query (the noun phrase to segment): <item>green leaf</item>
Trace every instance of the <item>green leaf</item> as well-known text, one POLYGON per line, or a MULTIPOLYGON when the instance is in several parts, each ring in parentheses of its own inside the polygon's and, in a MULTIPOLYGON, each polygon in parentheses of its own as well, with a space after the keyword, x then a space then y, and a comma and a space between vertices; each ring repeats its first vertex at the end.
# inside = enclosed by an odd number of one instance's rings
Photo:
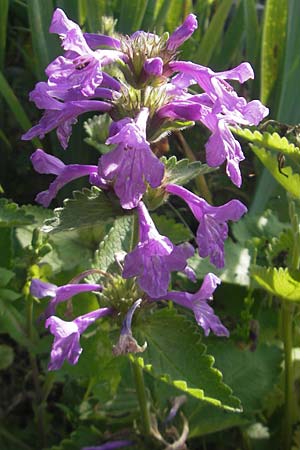
POLYGON ((197 254, 193 257, 189 259, 189 266, 195 271, 197 278, 202 279, 208 272, 212 272, 221 278, 221 280, 227 283, 237 284, 243 286, 249 286, 249 271, 251 260, 251 258, 248 246, 234 242, 229 237, 225 242, 224 246, 225 250, 225 265, 223 269, 218 269, 209 262, 208 258, 201 258, 197 254))
POLYGON ((0 9, 1 13, 0 20, 0 69, 2 70, 4 66, 5 55, 6 45, 6 41, 7 21, 9 5, 9 0, 0 0, 0 9))
POLYGON ((111 146, 105 144, 106 139, 109 134, 109 128, 111 121, 110 117, 107 115, 102 115, 96 116, 93 117, 84 122, 84 128, 88 136, 85 140, 85 142, 97 149, 101 153, 106 153, 111 150, 111 146))
POLYGON ((297 198, 300 198, 300 174, 293 172, 293 168, 290 166, 285 166, 282 171, 284 173, 280 173, 278 167, 278 162, 277 158, 264 148, 260 147, 250 144, 252 150, 263 164, 271 173, 272 175, 281 186, 297 198))
POLYGON ((244 16, 246 39, 246 60, 254 64, 258 48, 259 29, 258 24, 258 20, 256 8, 256 0, 242 0, 244 9, 244 16))
POLYGON ((215 13, 201 42, 198 50, 194 58, 197 61, 204 65, 208 65, 215 49, 222 35, 224 26, 226 21, 233 2, 232 0, 223 0, 220 4, 215 13))
POLYGON ((15 203, 11 202, 7 199, 1 198, 0 201, 0 227, 15 227, 34 223, 34 216, 27 214, 26 207, 20 207, 15 203))
POLYGON ((134 216, 123 216, 116 219, 113 226, 100 244, 99 248, 96 253, 93 266, 107 272, 115 273, 120 271, 117 265, 115 255, 121 252, 128 252, 132 250, 133 242, 133 228, 134 216))
POLYGON ((87 227, 91 227, 97 224, 100 224, 106 221, 111 221, 117 216, 125 214, 117 202, 114 203, 107 194, 94 186, 90 189, 85 188, 81 191, 77 191, 73 192, 73 199, 66 199, 64 202, 64 207, 54 210, 55 217, 46 220, 44 226, 42 227, 42 231, 47 232, 57 232, 87 227))
POLYGON ((187 159, 182 159, 178 161, 174 155, 169 158, 163 157, 161 159, 165 166, 165 171, 164 184, 174 184, 183 185, 187 183, 196 177, 201 174, 206 174, 216 169, 210 168, 207 164, 203 164, 199 161, 191 162, 187 159))
POLYGON ((268 103, 269 100, 279 76, 282 65, 282 59, 285 43, 288 6, 288 0, 268 0, 265 6, 265 10, 263 26, 261 65, 261 93, 260 98, 263 103, 268 103))
POLYGON ((228 341, 225 342, 212 337, 208 339, 208 350, 215 358, 217 367, 223 372, 224 382, 231 386, 235 393, 241 400, 243 407, 243 413, 238 415, 211 406, 198 403, 194 401, 187 403, 185 412, 189 421, 190 431, 190 437, 193 437, 219 431, 233 426, 242 425, 250 421, 253 421, 254 415, 265 407, 265 401, 266 397, 278 382, 281 373, 282 353, 280 349, 276 346, 271 346, 264 344, 259 345, 253 353, 248 349, 241 349, 235 343, 228 341))
POLYGON ((290 301, 300 301, 300 276, 299 271, 293 270, 286 268, 278 268, 254 266, 251 270, 251 275, 254 279, 262 288, 266 290, 273 295, 278 296, 285 300, 290 301))
POLYGON ((15 340, 22 345, 30 346, 30 342, 26 334, 25 323, 25 319, 24 315, 19 312, 11 303, 5 301, 0 298, 0 333, 7 333, 15 340))
POLYGON ((121 0, 121 7, 120 16, 118 24, 119 31, 120 31, 124 34, 130 34, 140 28, 147 6, 148 0, 121 0))
POLYGON ((231 128, 235 135, 248 141, 254 144, 258 147, 262 147, 279 152, 283 153, 290 156, 299 162, 300 162, 300 149, 292 143, 290 143, 286 137, 282 137, 276 132, 273 133, 265 132, 262 133, 257 130, 252 131, 252 130, 245 128, 244 129, 238 128, 231 128))
POLYGON ((173 218, 170 218, 164 215, 152 214, 152 218, 156 226, 161 234, 168 237, 174 244, 178 244, 186 241, 191 239, 192 235, 190 230, 181 223, 176 222, 173 218))
POLYGON ((216 66, 221 68, 228 67, 231 61, 234 61, 234 57, 241 45, 241 41, 244 31, 244 15, 243 6, 241 1, 236 7, 234 11, 229 25, 226 31, 222 40, 222 45, 218 51, 219 52, 215 52, 212 61, 213 66, 216 66))
POLYGON ((200 332, 173 309, 164 308, 146 319, 148 320, 141 324, 139 330, 141 342, 147 341, 148 347, 143 356, 135 359, 140 366, 154 377, 183 391, 196 398, 227 410, 241 412, 241 407, 239 400, 233 396, 230 388, 224 384, 221 372, 214 367, 214 358, 206 353, 206 347, 200 341, 200 332))
MULTIPOLYGON (((32 125, 26 113, 18 99, 15 95, 13 91, 1 71, 0 72, 0 92, 4 99, 8 105, 11 111, 14 115, 17 121, 23 130, 26 131, 33 126, 32 125)), ((42 147, 42 145, 39 139, 36 138, 32 140, 35 146, 42 147)))
POLYGON ((299 123, 299 99, 298 95, 295 95, 295 87, 298 84, 300 75, 300 62, 298 50, 300 46, 300 28, 298 19, 300 15, 300 2, 297 0, 289 0, 288 5, 288 21, 286 29, 286 40, 282 74, 281 85, 281 94, 278 109, 277 119, 286 123, 293 124, 299 123))
POLYGON ((12 348, 12 347, 9 346, 4 344, 1 344, 0 347, 0 370, 4 370, 8 368, 13 363, 14 357, 14 352, 12 348))
POLYGON ((95 33, 101 30, 101 17, 106 15, 106 3, 108 3, 104 0, 85 0, 86 6, 87 21, 89 29, 90 32, 95 33))
POLYGON ((9 282, 15 275, 15 274, 13 271, 0 267, 0 287, 5 287, 9 282))

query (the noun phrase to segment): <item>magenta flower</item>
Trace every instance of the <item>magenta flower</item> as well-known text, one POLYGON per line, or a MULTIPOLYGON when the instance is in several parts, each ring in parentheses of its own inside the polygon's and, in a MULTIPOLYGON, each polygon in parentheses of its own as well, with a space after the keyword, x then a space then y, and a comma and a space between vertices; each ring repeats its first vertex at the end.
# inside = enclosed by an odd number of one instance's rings
POLYGON ((164 166, 154 154, 151 150, 150 145, 146 139, 146 125, 149 114, 148 108, 142 108, 135 120, 128 118, 123 119, 112 126, 111 131, 111 135, 106 142, 108 144, 116 144, 117 146, 114 150, 102 156, 99 161, 99 176, 108 182, 113 183, 115 193, 119 197, 121 205, 124 209, 131 209, 137 206, 143 195, 146 190, 146 183, 148 183, 154 188, 160 185, 164 175, 164 166))
POLYGON ((42 281, 37 278, 32 279, 30 289, 31 295, 40 299, 46 297, 50 297, 51 299, 46 309, 40 318, 41 319, 46 319, 52 315, 55 314, 56 306, 60 303, 65 301, 80 293, 94 291, 101 291, 103 287, 98 284, 83 284, 73 283, 64 285, 59 287, 53 284, 42 281))
MULTIPOLYGON (((77 121, 77 117, 82 114, 89 111, 106 112, 110 111, 112 105, 104 101, 94 100, 78 100, 78 91, 66 91, 56 88, 51 90, 45 81, 37 84, 36 88, 31 92, 30 99, 35 102, 38 107, 46 110, 39 123, 33 127, 22 136, 22 140, 30 140, 37 136, 43 138, 47 133, 56 128, 58 138, 63 148, 67 148, 68 143, 71 133, 72 127, 77 121), (65 102, 58 100, 58 98, 67 99, 69 96, 70 100, 65 102)), ((107 96, 107 90, 101 92, 107 96)))
POLYGON ((37 149, 31 156, 31 160, 34 168, 38 173, 45 174, 52 174, 56 175, 56 179, 49 186, 48 190, 40 192, 36 197, 36 201, 46 207, 48 207, 51 202, 55 197, 60 189, 66 184, 75 179, 88 175, 97 174, 97 166, 89 165, 84 165, 74 164, 66 165, 59 159, 46 153, 41 149, 37 149))
MULTIPOLYGON (((50 32, 59 34, 62 41, 62 46, 67 52, 65 56, 61 56, 55 59, 46 69, 46 73, 49 78, 48 82, 49 86, 54 86, 65 87, 65 89, 78 88, 84 96, 91 96, 95 93, 95 89, 101 85, 103 77, 102 74, 102 67, 124 57, 122 53, 116 50, 97 50, 93 51, 89 46, 86 39, 78 25, 69 19, 61 9, 56 9, 53 16, 50 28, 50 32)), ((111 43, 114 49, 118 40, 106 38, 106 43, 111 43)), ((102 41, 102 46, 105 42, 99 35, 98 42, 102 41)), ((93 44, 95 44, 95 35, 93 39, 93 44)), ((88 40, 92 40, 88 34, 88 40)))
POLYGON ((173 184, 166 185, 166 191, 182 198, 188 205, 195 217, 199 222, 196 238, 200 257, 210 257, 210 262, 214 264, 218 269, 224 267, 224 242, 228 235, 228 229, 227 220, 237 221, 247 212, 247 208, 239 200, 233 200, 221 206, 214 207, 210 205, 203 199, 184 188, 173 184))
MULTIPOLYGON (((137 277, 137 281, 139 285, 150 297, 155 298, 163 296, 167 291, 171 276, 171 271, 185 271, 187 264, 187 259, 194 255, 194 250, 191 244, 185 243, 175 247, 168 238, 159 234, 144 204, 141 201, 137 208, 139 217, 139 242, 135 249, 126 255, 125 259, 124 268, 122 276, 125 278, 137 277)), ((191 275, 188 271, 186 275, 191 275)))
POLYGON ((239 97, 232 87, 225 80, 236 80, 242 83, 249 79, 254 77, 253 71, 249 63, 243 63, 230 70, 216 73, 206 67, 195 64, 191 62, 177 61, 170 63, 171 70, 177 71, 190 77, 190 83, 196 82, 204 91, 204 95, 177 97, 157 113, 163 117, 182 118, 190 120, 199 120, 213 133, 206 146, 207 162, 211 166, 215 167, 227 160, 226 171, 233 183, 240 187, 242 180, 238 163, 244 159, 240 144, 233 136, 228 125, 257 125, 268 113, 268 109, 257 100, 248 103, 243 97, 239 97))
POLYGON ((203 329, 206 337, 211 331, 218 336, 229 336, 229 332, 226 328, 215 314, 212 307, 207 302, 213 299, 212 295, 216 288, 222 281, 212 273, 208 273, 204 279, 201 287, 196 293, 192 294, 187 292, 171 291, 166 294, 163 298, 167 300, 171 300, 176 303, 193 311, 195 316, 196 321, 203 329))
POLYGON ((150 58, 146 60, 143 66, 144 70, 145 71, 147 75, 154 76, 161 76, 163 73, 163 68, 164 64, 162 59, 159 57, 153 57, 155 58, 150 58))
POLYGON ((177 48, 183 44, 187 39, 189 39, 194 32, 197 27, 198 27, 198 23, 195 15, 193 14, 189 14, 184 21, 182 25, 181 25, 172 33, 167 42, 167 49, 172 52, 177 50, 177 48))
POLYGON ((54 340, 51 352, 51 359, 47 370, 59 370, 65 360, 74 366, 78 361, 79 357, 82 352, 82 349, 80 345, 80 335, 92 324, 99 318, 112 314, 113 310, 112 308, 101 308, 81 316, 70 322, 67 322, 55 316, 52 316, 47 319, 45 326, 46 328, 50 327, 50 331, 54 336, 54 340))

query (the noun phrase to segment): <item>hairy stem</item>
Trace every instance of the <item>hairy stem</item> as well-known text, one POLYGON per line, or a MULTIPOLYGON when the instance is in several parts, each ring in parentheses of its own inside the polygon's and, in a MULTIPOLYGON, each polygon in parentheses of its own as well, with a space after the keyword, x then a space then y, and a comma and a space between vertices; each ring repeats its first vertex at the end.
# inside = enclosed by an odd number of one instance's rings
POLYGON ((282 304, 282 324, 283 336, 284 348, 285 370, 285 412, 283 424, 283 434, 284 448, 288 449, 291 448, 293 417, 294 391, 294 379, 293 368, 292 351, 293 347, 292 324, 292 312, 291 305, 285 303, 284 301, 282 304))
POLYGON ((151 433, 150 413, 149 408, 149 404, 146 391, 144 380, 143 371, 142 369, 135 360, 132 360, 132 364, 134 379, 138 401, 139 403, 141 419, 143 433, 144 433, 145 437, 149 437, 151 433))

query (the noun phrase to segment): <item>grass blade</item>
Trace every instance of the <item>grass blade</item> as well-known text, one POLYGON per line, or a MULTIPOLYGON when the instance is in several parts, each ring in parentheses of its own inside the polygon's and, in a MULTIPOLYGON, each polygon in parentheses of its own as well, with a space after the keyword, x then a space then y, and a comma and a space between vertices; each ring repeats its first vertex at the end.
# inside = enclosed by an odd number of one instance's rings
MULTIPOLYGON (((23 131, 27 131, 32 125, 28 117, 21 104, 15 95, 1 71, 0 72, 0 94, 1 94, 11 110, 19 124, 23 130, 23 131)), ((42 147, 41 142, 37 139, 33 139, 34 146, 42 147)))
POLYGON ((6 45, 6 41, 7 21, 9 5, 9 0, 0 0, 0 9, 1 13, 0 18, 0 68, 2 71, 4 64, 6 45))
POLYGON ((209 25, 205 34, 202 39, 199 49, 195 56, 195 62, 198 62, 204 65, 208 65, 215 49, 223 32, 224 25, 226 21, 233 2, 232 0, 224 0, 217 9, 209 25))
POLYGON ((282 60, 284 49, 286 32, 288 5, 288 0, 268 0, 265 7, 262 42, 261 69, 261 93, 260 98, 263 103, 267 104, 273 93, 276 85, 276 94, 278 91, 278 83, 276 84, 280 76, 280 70, 282 66, 282 60))
POLYGON ((52 0, 42 2, 38 0, 28 0, 28 8, 29 20, 32 36, 32 42, 36 63, 36 72, 39 79, 44 78, 44 71, 46 67, 59 53, 58 37, 48 33, 54 8, 52 0))
POLYGON ((258 49, 258 44, 259 30, 257 14, 256 9, 256 0, 243 0, 244 18, 245 29, 246 39, 246 60, 253 64, 254 64, 258 49))

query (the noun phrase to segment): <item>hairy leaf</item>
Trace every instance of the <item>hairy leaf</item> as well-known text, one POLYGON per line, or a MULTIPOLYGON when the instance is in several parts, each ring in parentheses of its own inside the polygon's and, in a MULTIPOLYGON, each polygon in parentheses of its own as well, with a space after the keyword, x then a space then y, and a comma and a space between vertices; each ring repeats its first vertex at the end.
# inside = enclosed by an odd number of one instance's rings
POLYGON ((11 202, 7 199, 1 198, 0 201, 0 227, 15 227, 30 224, 34 222, 34 217, 26 212, 26 207, 20 207, 15 203, 11 202))
POLYGON ((206 164, 203 164, 199 161, 191 162, 187 159, 182 159, 178 161, 175 156, 171 156, 170 158, 162 157, 161 160, 165 165, 165 171, 164 184, 172 183, 180 185, 184 185, 190 181, 194 178, 201 174, 208 173, 216 169, 210 167, 206 164))
POLYGON ((168 237, 174 244, 178 244, 184 242, 188 240, 192 237, 191 231, 185 226, 181 223, 176 222, 173 218, 170 218, 164 215, 152 214, 152 218, 156 226, 161 234, 168 237))
POLYGON ((148 317, 146 322, 142 324, 139 329, 141 341, 146 340, 149 346, 142 357, 135 358, 139 365, 154 377, 183 391, 200 400, 231 411, 241 411, 241 406, 239 400, 233 396, 230 388, 223 383, 221 371, 213 367, 215 359, 206 353, 206 347, 200 341, 200 332, 174 310, 165 308, 148 317))
POLYGON ((251 271, 251 275, 260 286, 272 294, 280 297, 285 300, 292 301, 300 301, 300 276, 299 271, 293 270, 286 268, 268 268, 264 267, 254 266, 251 271))
POLYGON ((299 162, 300 162, 300 149, 292 143, 290 143, 286 137, 282 137, 276 132, 273 133, 265 132, 262 133, 257 130, 253 131, 249 129, 245 128, 244 129, 238 128, 231 128, 232 130, 237 136, 247 140, 259 147, 276 151, 286 154, 290 156, 299 162))
POLYGON ((293 172, 293 168, 290 166, 286 166, 279 172, 278 162, 277 158, 264 148, 256 146, 252 144, 250 146, 252 150, 263 164, 271 173, 278 183, 280 183, 284 188, 286 190, 292 194, 297 198, 300 198, 300 174, 293 172))
POLYGON ((109 196, 98 188, 94 186, 90 189, 85 188, 81 191, 75 191, 73 194, 74 199, 66 199, 64 202, 64 207, 54 210, 55 217, 47 220, 42 228, 42 231, 47 232, 56 232, 82 228, 87 227, 91 227, 99 223, 102 223, 106 221, 112 221, 115 217, 124 214, 118 203, 113 203, 109 196))

